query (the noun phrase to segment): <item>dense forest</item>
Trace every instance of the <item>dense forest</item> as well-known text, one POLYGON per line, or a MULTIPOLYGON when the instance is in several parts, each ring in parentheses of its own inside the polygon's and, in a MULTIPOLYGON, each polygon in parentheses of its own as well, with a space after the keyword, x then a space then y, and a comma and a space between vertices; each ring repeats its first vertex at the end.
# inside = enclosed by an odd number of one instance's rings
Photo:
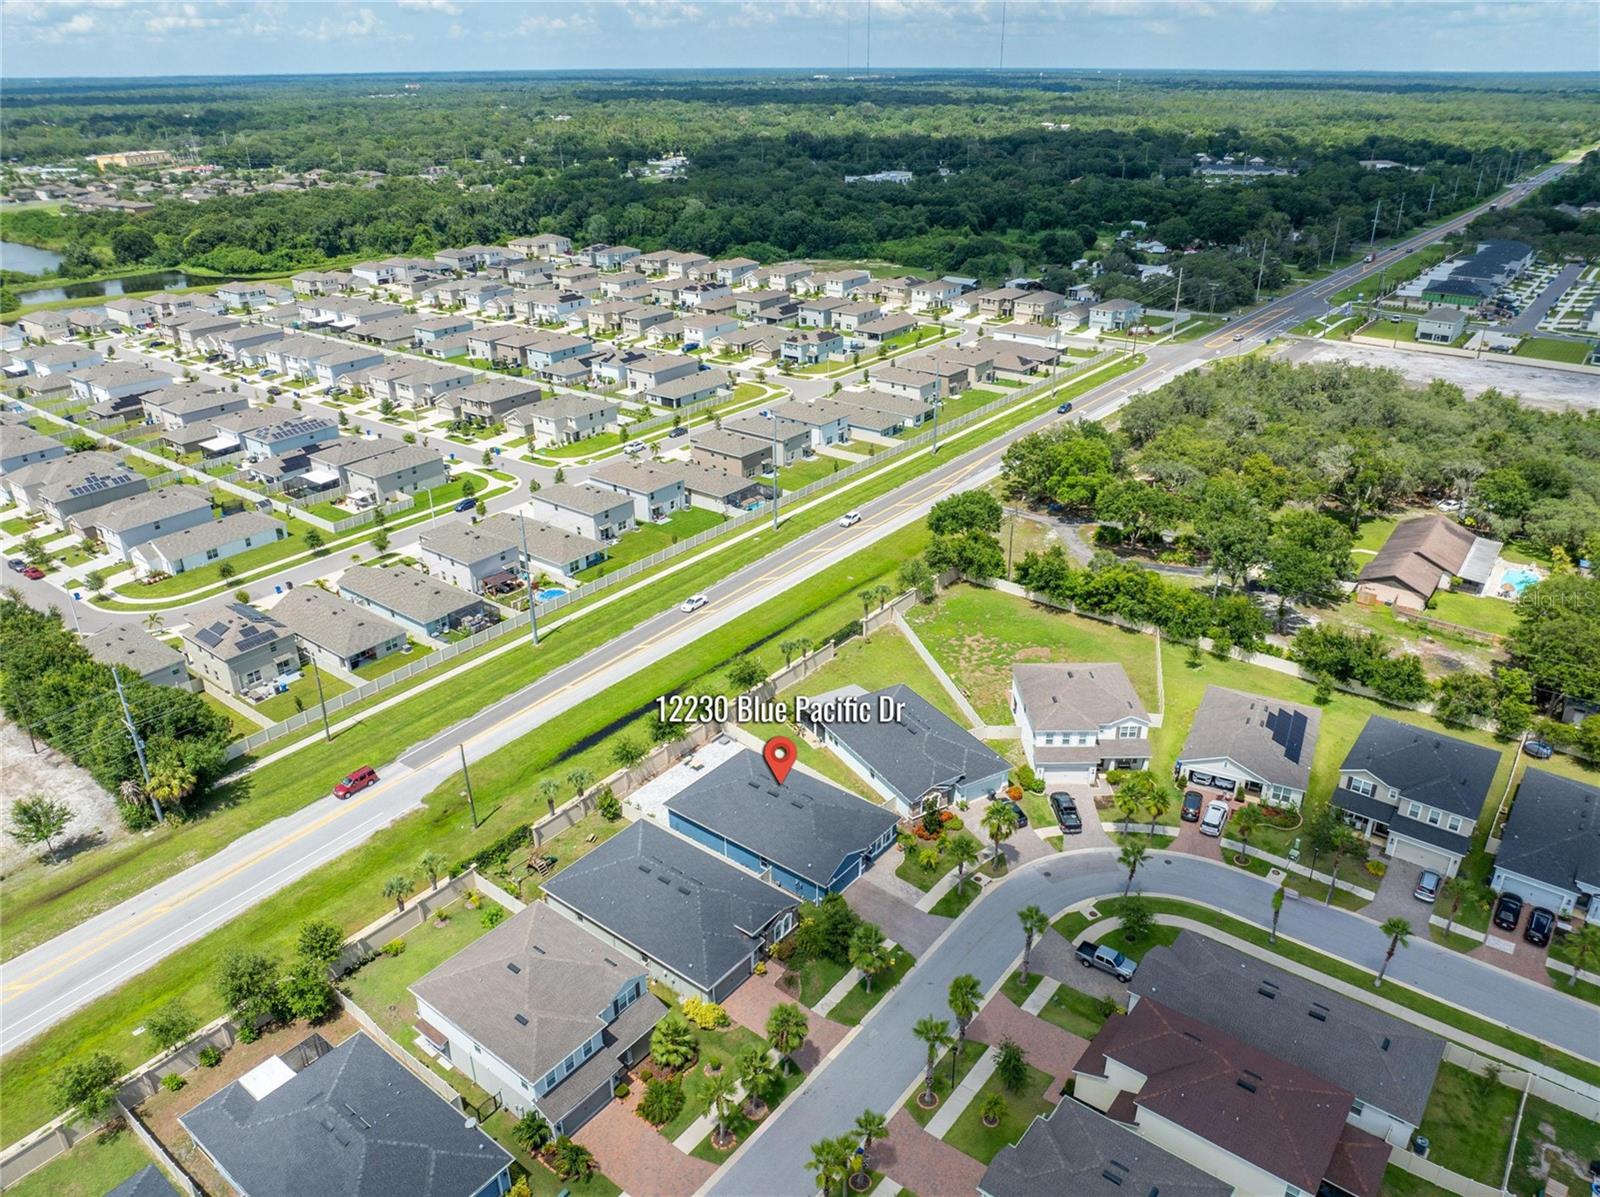
MULTIPOLYGON (((1252 296, 1264 248, 1269 286, 1289 264, 1308 268, 1372 235, 1391 236, 1465 207, 1498 180, 1598 134, 1591 98, 1576 80, 1455 79, 1239 78, 929 75, 818 81, 778 75, 551 78, 424 76, 418 81, 384 77, 6 86, 0 132, 19 161, 59 160, 102 149, 155 146, 238 170, 257 183, 316 167, 351 184, 330 189, 261 192, 192 204, 169 199, 148 215, 15 213, 5 225, 13 239, 76 247, 68 273, 121 265, 195 265, 231 274, 290 270, 357 255, 417 252, 547 229, 581 239, 749 256, 878 259, 916 270, 970 274, 989 281, 1025 271, 1066 283, 1072 262, 1136 218, 1167 245, 1213 248, 1188 262, 1190 299, 1224 309, 1252 296), (1198 154, 1256 156, 1295 172, 1242 185, 1211 184, 1189 173, 1198 154), (684 178, 641 178, 636 167, 668 150, 690 156, 684 178), (912 184, 845 185, 842 177, 885 169, 914 171, 912 184), (1362 169, 1364 158, 1391 158, 1420 171, 1362 169), (363 187, 356 170, 385 172, 387 181, 363 187)), ((1110 292, 1170 301, 1171 280, 1135 281, 1136 252, 1109 254, 1110 292)))

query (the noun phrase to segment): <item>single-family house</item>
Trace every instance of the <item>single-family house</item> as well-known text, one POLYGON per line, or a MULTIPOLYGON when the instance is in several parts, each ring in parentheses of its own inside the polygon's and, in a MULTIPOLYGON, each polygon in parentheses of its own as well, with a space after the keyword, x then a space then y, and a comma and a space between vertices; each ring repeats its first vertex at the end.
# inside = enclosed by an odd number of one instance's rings
POLYGON ((817 399, 809 402, 787 401, 774 405, 771 409, 781 421, 804 426, 808 431, 808 444, 812 449, 849 442, 850 434, 848 411, 844 405, 828 399, 817 399))
POLYGON ((729 376, 723 370, 710 369, 683 372, 643 388, 646 399, 665 407, 681 409, 716 397, 730 386, 729 376))
POLYGON ((816 328, 805 328, 789 331, 784 337, 780 346, 780 355, 783 360, 806 364, 819 364, 844 351, 844 341, 840 334, 830 329, 816 328))
POLYGON ((366 1197, 376 1188, 388 1193, 410 1192, 427 1197, 496 1197, 509 1191, 512 1155, 361 1031, 307 1064, 302 1052, 287 1053, 294 1065, 275 1055, 179 1117, 180 1124, 233 1190, 243 1197, 366 1197))
POLYGON ((1145 770, 1150 765, 1150 716, 1120 663, 1027 663, 1013 665, 1010 704, 1028 763, 1050 788, 1068 785, 1093 785, 1103 771, 1115 769, 1145 770))
POLYGON ((856 268, 847 268, 836 271, 813 276, 806 281, 808 287, 832 298, 847 298, 870 284, 871 276, 867 270, 856 268))
POLYGON ((615 949, 643 965, 650 976, 683 994, 720 1002, 733 993, 777 942, 795 927, 798 901, 793 894, 765 881, 647 819, 639 819, 544 882, 546 899, 560 912, 615 949))
POLYGON ((108 317, 119 326, 130 329, 146 326, 154 322, 157 310, 146 300, 129 297, 119 297, 107 301, 103 306, 108 317))
POLYGON ((725 514, 731 510, 745 509, 767 497, 768 489, 755 479, 720 468, 706 465, 692 460, 685 463, 673 463, 683 477, 684 485, 692 505, 725 514))
POLYGON ((515 238, 508 243, 510 249, 529 258, 536 258, 544 260, 568 255, 571 250, 571 240, 563 236, 551 232, 515 238))
POLYGON ((1205 691, 1173 770, 1180 781, 1220 791, 1241 801, 1256 800, 1275 807, 1300 807, 1308 787, 1315 745, 1320 728, 1320 709, 1212 685, 1205 691))
POLYGON ((668 354, 652 354, 628 366, 628 388, 633 391, 648 391, 670 380, 699 372, 702 366, 697 358, 688 355, 668 354))
POLYGON ((945 394, 938 374, 918 369, 896 366, 889 366, 871 371, 869 384, 872 389, 890 395, 929 403, 945 394))
POLYGON ((247 394, 213 389, 204 383, 175 383, 143 396, 142 402, 147 421, 170 431, 211 421, 220 416, 245 410, 249 406, 247 394))
POLYGON ((63 457, 37 461, 8 472, 0 482, 9 493, 13 502, 27 512, 43 512, 64 529, 71 517, 90 510, 124 502, 149 490, 148 478, 125 465, 109 453, 92 450, 63 457))
POLYGON ((610 1102, 619 1079, 648 1055, 650 1033, 668 1008, 648 989, 648 970, 545 902, 534 902, 411 984, 422 1044, 451 1068, 459 1070, 516 1115, 536 1110, 557 1134, 570 1136, 610 1102))
POLYGON ((483 600, 475 594, 402 565, 384 567, 357 565, 346 569, 337 582, 339 594, 357 604, 374 610, 412 633, 432 638, 440 635, 484 614, 486 610, 483 600))
POLYGON ((913 311, 922 311, 933 308, 947 307, 963 293, 962 285, 956 281, 942 278, 914 283, 910 289, 909 306, 913 311))
POLYGON ((290 590, 272 609, 272 614, 298 637, 301 651, 321 667, 351 672, 363 665, 407 648, 408 638, 405 629, 370 610, 344 600, 315 585, 306 585, 290 590))
POLYGON ((183 655, 148 632, 128 625, 114 625, 84 637, 83 644, 90 656, 100 663, 125 670, 154 685, 189 687, 191 683, 183 655))
MULTIPOLYGON (((430 405, 451 406, 457 397, 479 385, 499 381, 459 365, 439 362, 413 362, 412 367, 393 379, 392 387, 394 397, 397 402, 419 408, 430 405)), ((503 380, 525 388, 528 384, 522 384, 513 379, 503 380)))
POLYGON ((827 893, 842 892, 894 843, 898 816, 811 773, 794 769, 780 786, 758 754, 743 750, 700 776, 665 803, 669 828, 807 901, 820 901, 827 893))
POLYGON ((626 496, 632 501, 635 520, 640 523, 660 521, 690 506, 681 477, 670 469, 652 462, 640 460, 612 460, 595 467, 586 481, 587 485, 626 496))
POLYGON ((1005 786, 1010 767, 1007 761, 903 683, 870 693, 853 684, 813 699, 802 720, 870 786, 890 801, 898 815, 915 817, 925 811, 993 795, 1005 786))
POLYGON ((506 417, 507 429, 518 430, 537 448, 575 443, 586 438, 613 430, 617 427, 620 408, 618 401, 597 396, 562 394, 531 405, 519 405, 506 417))
POLYGON ((129 559, 140 576, 163 575, 178 575, 284 539, 288 533, 282 522, 256 511, 242 511, 213 520, 208 520, 156 536, 132 548, 129 559))
POLYGON ((1382 603, 1400 610, 1422 611, 1437 589, 1457 589, 1467 593, 1480 593, 1489 579, 1502 546, 1500 542, 1476 534, 1445 516, 1436 515, 1401 520, 1378 551, 1357 574, 1356 594, 1359 600, 1382 603))
POLYGON ((350 493, 364 492, 379 499, 402 493, 413 494, 431 490, 446 483, 449 479, 447 465, 437 452, 418 445, 401 444, 343 466, 342 473, 350 493))
POLYGON ((1440 305, 1432 308, 1417 317, 1415 328, 1415 339, 1420 342, 1451 344, 1464 334, 1466 322, 1466 313, 1461 307, 1440 305))
POLYGON ((216 603, 189 613, 189 626, 180 633, 184 654, 192 671, 227 692, 241 693, 300 669, 300 659, 294 634, 275 618, 242 602, 216 603))
POLYGON ((605 488, 567 483, 546 485, 529 497, 528 508, 535 518, 563 530, 570 531, 602 543, 609 543, 636 526, 634 501, 630 496, 605 488))
POLYGON ((72 516, 68 524, 87 539, 97 542, 129 562, 134 548, 163 535, 209 522, 213 519, 210 495, 203 487, 174 485, 136 495, 121 502, 94 508, 72 516))
POLYGON ((813 273, 812 267, 802 262, 788 261, 759 268, 755 273, 755 280, 760 286, 790 292, 808 281, 813 273))
POLYGON ((1504 827, 1490 883, 1496 892, 1513 892, 1531 906, 1546 908, 1563 917, 1582 907, 1591 919, 1600 914, 1600 800, 1600 787, 1537 768, 1526 770, 1504 827))
POLYGON ((3 436, 0 436, 0 474, 7 474, 25 467, 65 457, 68 452, 66 445, 52 437, 45 435, 20 421, 16 423, 5 422, 3 436))
POLYGON ((29 375, 44 376, 58 375, 63 378, 63 387, 67 387, 66 375, 103 364, 106 360, 102 351, 85 344, 66 344, 30 345, 13 351, 11 358, 14 363, 24 366, 29 375))
POLYGON ((1037 324, 1052 323, 1069 302, 1066 296, 1049 290, 1033 290, 1016 297, 1012 304, 1012 313, 1016 319, 1037 324))
POLYGON ((269 416, 270 421, 239 433, 240 445, 248 455, 259 457, 281 457, 336 439, 340 436, 338 425, 334 420, 320 416, 289 412, 269 416))
MULTIPOLYGON (((445 390, 433 397, 432 402, 437 406, 449 410, 454 419, 471 421, 483 425, 501 423, 512 412, 539 402, 542 391, 538 386, 518 378, 469 374, 470 379, 479 379, 459 388, 445 390)), ((402 380, 402 386, 412 380, 408 378, 402 380)))
POLYGON ((747 479, 770 473, 772 468, 772 445, 771 440, 724 428, 705 427, 695 431, 691 444, 691 462, 747 479))
POLYGON ((1501 754, 1496 750, 1412 724, 1372 715, 1340 765, 1339 781, 1329 801, 1354 828, 1381 842, 1383 854, 1453 876, 1471 848, 1474 830, 1490 792, 1501 754))

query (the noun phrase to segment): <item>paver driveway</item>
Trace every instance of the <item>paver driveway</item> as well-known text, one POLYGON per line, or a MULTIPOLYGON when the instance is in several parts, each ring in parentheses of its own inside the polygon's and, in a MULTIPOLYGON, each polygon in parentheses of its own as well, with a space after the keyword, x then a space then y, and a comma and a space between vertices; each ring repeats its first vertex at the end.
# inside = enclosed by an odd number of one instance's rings
POLYGON ((889 1123, 889 1136, 873 1147, 874 1166, 906 1190, 931 1197, 973 1194, 986 1169, 985 1165, 941 1141, 922 1128, 903 1108, 895 1112, 889 1123))
POLYGON ((592 1152, 601 1171, 632 1197, 682 1197, 699 1189, 715 1171, 714 1165, 679 1152, 667 1139, 634 1111, 645 1086, 635 1084, 627 1098, 612 1101, 574 1135, 574 1139, 592 1152))

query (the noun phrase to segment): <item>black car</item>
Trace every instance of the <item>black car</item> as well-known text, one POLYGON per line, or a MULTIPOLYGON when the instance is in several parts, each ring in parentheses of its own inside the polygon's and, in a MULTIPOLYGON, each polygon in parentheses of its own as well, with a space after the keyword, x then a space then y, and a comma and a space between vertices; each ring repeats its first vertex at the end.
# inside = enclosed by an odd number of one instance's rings
POLYGON ((1011 809, 1016 818, 1018 828, 1025 828, 1029 825, 1026 813, 1018 803, 1008 798, 1001 798, 997 801, 1011 809))
POLYGON ((1051 793, 1050 801, 1059 826, 1064 833, 1070 835, 1081 834, 1083 828, 1082 819, 1070 794, 1063 792, 1051 793))
POLYGON ((1194 790, 1187 790, 1184 795, 1180 812, 1180 816, 1183 821, 1196 822, 1200 820, 1204 799, 1202 794, 1194 790))
POLYGON ((1501 893, 1493 911, 1493 923, 1498 928, 1509 931, 1514 931, 1519 923, 1524 903, 1520 897, 1510 892, 1501 893))
POLYGON ((1524 931, 1524 940, 1537 946, 1548 946, 1555 923, 1555 913, 1546 908, 1534 907, 1530 914, 1528 924, 1524 931))
POLYGON ((680 425, 673 428, 669 433, 669 437, 680 437, 688 434, 688 428, 680 425))

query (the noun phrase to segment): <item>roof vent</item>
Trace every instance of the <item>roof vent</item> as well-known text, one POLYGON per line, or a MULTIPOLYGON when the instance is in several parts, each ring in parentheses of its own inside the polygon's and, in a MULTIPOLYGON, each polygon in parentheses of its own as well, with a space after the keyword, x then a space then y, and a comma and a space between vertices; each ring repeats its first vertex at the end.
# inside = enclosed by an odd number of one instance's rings
POLYGON ((514 1020, 520 1025, 525 1027, 529 1025, 529 1020, 525 1014, 518 1013, 514 1016, 514 1020))
POLYGON ((1257 1092, 1257 1086, 1255 1082, 1244 1077, 1240 1077, 1236 1081, 1237 1086, 1246 1091, 1252 1093, 1257 1092))
POLYGON ((1123 1175, 1114 1171, 1110 1168, 1106 1168, 1101 1172, 1102 1178, 1114 1185, 1121 1187, 1123 1181, 1123 1175))
POLYGON ((520 966, 513 962, 507 962, 506 967, 508 971, 514 974, 520 974, 522 970, 520 966))
POLYGON ((1186 1030, 1182 1032, 1182 1036, 1198 1044, 1202 1042, 1199 1036, 1190 1031, 1186 1030))
POLYGON ((1269 999, 1275 1000, 1277 993, 1277 989, 1269 984, 1271 983, 1265 983, 1257 989, 1258 994, 1269 999))
POLYGON ((1314 1006, 1308 1013, 1310 1017, 1320 1022, 1327 1022, 1328 1020, 1326 1009, 1320 1009, 1314 1006))
POLYGON ((609 957, 603 957, 604 963, 612 967, 618 967, 617 963, 609 957))

